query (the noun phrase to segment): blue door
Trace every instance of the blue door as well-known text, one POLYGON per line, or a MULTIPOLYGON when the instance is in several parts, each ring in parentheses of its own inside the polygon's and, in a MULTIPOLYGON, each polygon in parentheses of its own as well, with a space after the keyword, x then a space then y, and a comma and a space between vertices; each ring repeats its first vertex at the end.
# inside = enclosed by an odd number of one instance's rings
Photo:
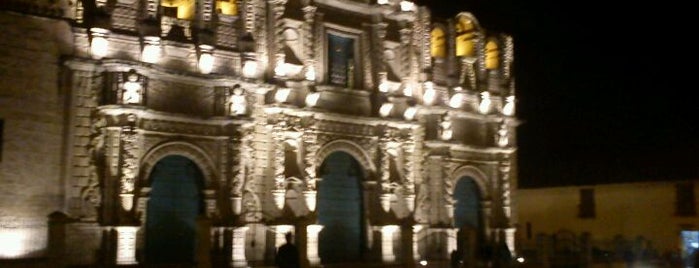
POLYGON ((336 152, 327 157, 321 167, 322 180, 318 185, 318 223, 324 227, 319 234, 319 254, 322 262, 326 264, 333 263, 353 262, 361 259, 362 231, 362 192, 360 186, 360 173, 359 165, 353 157, 343 152, 336 152))
POLYGON ((203 177, 200 171, 194 162, 182 156, 167 156, 158 162, 151 173, 150 181, 152 181, 150 197, 147 205, 145 261, 149 263, 193 263, 195 259, 196 231, 196 218, 203 210, 203 200, 201 196, 203 177))

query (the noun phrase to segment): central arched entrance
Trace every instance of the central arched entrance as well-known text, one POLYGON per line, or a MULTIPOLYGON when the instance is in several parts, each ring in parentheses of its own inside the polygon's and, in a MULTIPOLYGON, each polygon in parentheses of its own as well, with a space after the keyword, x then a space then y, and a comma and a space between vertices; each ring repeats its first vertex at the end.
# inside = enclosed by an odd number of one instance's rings
POLYGON ((334 264, 355 262, 361 260, 364 230, 363 225, 363 208, 361 184, 361 168, 355 159, 349 154, 342 152, 334 152, 325 159, 320 169, 321 180, 318 185, 318 224, 324 226, 319 235, 319 255, 323 264, 334 264))
POLYGON ((454 208, 454 225, 458 228, 457 241, 457 249, 465 263, 472 263, 478 257, 483 238, 480 229, 482 224, 481 219, 480 201, 481 197, 476 183, 472 177, 461 177, 456 184, 453 193, 455 203, 454 208))
POLYGON ((195 259, 196 231, 196 218, 204 209, 202 193, 204 179, 200 170, 193 161, 183 156, 171 155, 164 158, 157 162, 150 174, 151 190, 147 206, 146 228, 145 233, 145 262, 152 264, 171 264, 194 263, 195 259))

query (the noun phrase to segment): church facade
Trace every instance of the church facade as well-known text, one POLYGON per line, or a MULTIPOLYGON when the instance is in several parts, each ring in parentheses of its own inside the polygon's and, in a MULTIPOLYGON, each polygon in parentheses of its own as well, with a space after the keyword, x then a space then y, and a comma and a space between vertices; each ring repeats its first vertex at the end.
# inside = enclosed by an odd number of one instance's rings
POLYGON ((378 263, 407 266, 448 260, 453 250, 469 265, 486 260, 501 246, 515 253, 515 217, 510 193, 516 182, 516 127, 512 37, 485 31, 471 14, 463 12, 452 18, 432 18, 429 9, 409 1, 378 0, 124 0, 40 1, 11 0, 0 3, 0 21, 4 32, 0 92, 0 182, 5 190, 0 202, 0 237, 9 244, 0 248, 0 260, 42 258, 64 266, 84 265, 113 266, 195 264, 199 267, 254 267, 274 264, 274 252, 290 231, 307 267, 348 263, 378 263))

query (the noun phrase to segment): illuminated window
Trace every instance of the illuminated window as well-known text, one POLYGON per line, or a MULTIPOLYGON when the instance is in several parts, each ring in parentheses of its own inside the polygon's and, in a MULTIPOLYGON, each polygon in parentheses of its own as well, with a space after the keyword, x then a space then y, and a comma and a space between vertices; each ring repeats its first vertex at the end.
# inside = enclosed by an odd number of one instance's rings
POLYGON ((434 28, 431 33, 431 38, 430 42, 431 46, 431 56, 437 58, 444 58, 446 55, 446 48, 445 35, 444 31, 440 28, 434 28))
POLYGON ((473 22, 469 19, 462 17, 460 17, 456 25, 456 56, 474 56, 474 48, 475 28, 473 22))
POLYGON ((328 36, 328 80, 330 84, 350 88, 354 88, 354 83, 356 71, 354 57, 354 39, 330 34, 328 36))
POLYGON ((188 20, 193 19, 195 10, 195 0, 162 0, 161 4, 163 8, 163 15, 169 17, 175 17, 179 19, 184 19, 188 20))
POLYGON ((238 11, 237 6, 235 2, 235 0, 217 0, 216 3, 216 9, 217 13, 225 15, 237 15, 238 11))
POLYGON ((675 185, 676 189, 676 216, 697 216, 696 207, 696 201, 693 183, 689 182, 684 183, 679 183, 675 185))
POLYGON ((594 193, 594 189, 580 189, 580 202, 578 206, 579 210, 578 215, 579 218, 595 218, 595 208, 594 193))
POLYGON ((491 40, 487 42, 485 54, 486 54, 485 60, 485 64, 487 69, 495 69, 499 67, 499 55, 498 46, 496 42, 492 40, 491 40))

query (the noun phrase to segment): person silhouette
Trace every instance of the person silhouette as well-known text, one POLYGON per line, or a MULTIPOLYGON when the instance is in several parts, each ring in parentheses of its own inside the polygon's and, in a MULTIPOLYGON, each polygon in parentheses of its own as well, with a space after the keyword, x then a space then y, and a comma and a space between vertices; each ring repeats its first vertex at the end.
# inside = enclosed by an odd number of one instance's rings
POLYGON ((299 253, 298 249, 292 242, 292 238, 293 236, 291 232, 287 232, 285 236, 286 240, 286 243, 278 248, 277 253, 275 257, 275 262, 278 267, 283 268, 300 268, 299 253))

